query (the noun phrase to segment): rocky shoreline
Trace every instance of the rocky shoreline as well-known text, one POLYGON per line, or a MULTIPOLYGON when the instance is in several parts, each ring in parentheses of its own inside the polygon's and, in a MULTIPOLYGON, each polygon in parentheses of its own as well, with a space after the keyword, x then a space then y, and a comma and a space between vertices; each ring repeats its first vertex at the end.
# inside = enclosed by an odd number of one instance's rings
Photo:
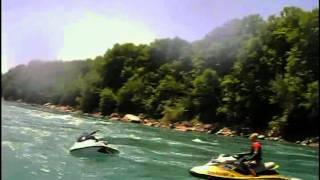
MULTIPOLYGON (((142 114, 138 115, 128 114, 122 115, 117 113, 113 113, 108 116, 102 116, 100 112, 90 113, 83 113, 79 110, 69 106, 54 105, 49 103, 43 105, 31 104, 31 105, 58 111, 61 112, 87 116, 104 119, 107 118, 112 121, 120 121, 130 123, 137 123, 142 125, 155 127, 172 129, 177 131, 186 132, 197 132, 213 134, 224 136, 228 136, 232 137, 237 136, 246 137, 253 132, 251 129, 242 127, 240 128, 224 127, 218 124, 206 124, 198 122, 194 123, 188 121, 184 121, 173 123, 165 123, 155 119, 147 118, 142 114)), ((298 144, 305 146, 319 147, 319 137, 314 137, 312 138, 308 138, 302 141, 292 142, 298 144)), ((258 138, 262 140, 281 141, 286 141, 280 137, 282 136, 275 136, 271 134, 273 133, 260 132, 258 138)))

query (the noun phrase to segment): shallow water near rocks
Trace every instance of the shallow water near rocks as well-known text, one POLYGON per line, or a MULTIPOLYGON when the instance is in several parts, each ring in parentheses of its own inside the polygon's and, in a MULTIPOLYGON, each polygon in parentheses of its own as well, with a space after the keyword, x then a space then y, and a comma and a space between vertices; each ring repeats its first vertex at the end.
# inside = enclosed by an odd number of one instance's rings
MULTIPOLYGON (((19 180, 23 179, 42 180, 73 179, 118 180, 141 179, 145 180, 180 179, 188 180, 199 179, 189 175, 189 168, 207 163, 212 157, 222 153, 235 153, 247 150, 249 143, 247 139, 236 137, 224 137, 194 132, 188 133, 178 132, 173 130, 150 127, 127 123, 77 116, 77 117, 67 114, 49 112, 42 109, 9 102, 2 102, 2 178, 6 180, 19 180), (112 155, 103 155, 91 157, 76 157, 71 155, 68 150, 80 134, 86 131, 96 130, 100 130, 98 136, 103 137, 120 150, 120 154, 112 155)), ((284 175, 307 180, 318 179, 319 173, 318 156, 318 149, 287 143, 263 141, 264 161, 274 161, 280 165, 279 172, 284 175)))

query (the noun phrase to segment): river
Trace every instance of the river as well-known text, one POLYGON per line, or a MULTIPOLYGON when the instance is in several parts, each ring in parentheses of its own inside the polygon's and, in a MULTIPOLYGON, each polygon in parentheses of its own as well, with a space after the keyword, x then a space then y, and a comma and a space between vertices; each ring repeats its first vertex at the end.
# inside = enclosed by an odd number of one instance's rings
MULTIPOLYGON (((144 126, 136 124, 126 123, 73 115, 46 111, 40 108, 2 101, 2 179, 7 180, 55 180, 59 179, 70 180, 92 179, 97 180, 131 180, 135 179, 152 180, 192 180, 199 179, 189 175, 188 171, 191 167, 204 164, 212 157, 222 153, 235 153, 248 150, 249 144, 248 140, 240 137, 224 137, 202 133, 193 132, 187 133, 171 130, 144 126), (98 136, 107 138, 109 143, 115 146, 120 150, 120 154, 99 156, 87 158, 71 156, 68 150, 79 135, 86 131, 95 130, 99 129, 98 136)), ((318 149, 282 142, 263 141, 264 160, 277 162, 280 166, 279 170, 281 174, 306 180, 314 180, 319 178, 318 149)))

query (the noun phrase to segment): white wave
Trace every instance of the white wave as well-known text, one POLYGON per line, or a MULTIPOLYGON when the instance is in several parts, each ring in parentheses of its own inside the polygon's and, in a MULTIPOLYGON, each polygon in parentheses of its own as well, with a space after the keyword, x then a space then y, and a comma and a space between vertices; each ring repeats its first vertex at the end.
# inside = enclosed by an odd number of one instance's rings
POLYGON ((180 142, 174 141, 169 141, 168 144, 177 145, 187 145, 185 144, 180 142))
POLYGON ((103 124, 110 125, 114 123, 103 121, 98 121, 94 123, 98 124, 102 124, 105 125, 103 124))
POLYGON ((49 119, 50 113, 44 112, 33 110, 29 111, 27 111, 28 114, 35 117, 41 117, 39 118, 49 119))
POLYGON ((24 134, 29 134, 27 135, 31 134, 36 135, 38 137, 44 137, 51 136, 52 132, 47 131, 40 129, 36 129, 29 127, 22 127, 18 128, 21 129, 20 133, 21 132, 24 134))
POLYGON ((39 169, 44 172, 49 173, 51 171, 49 169, 41 168, 39 169))
POLYGON ((158 137, 156 138, 151 138, 148 140, 155 141, 161 141, 163 139, 158 137))
POLYGON ((143 133, 141 130, 130 129, 125 129, 125 131, 133 133, 138 133, 136 134, 143 133))
POLYGON ((13 151, 15 151, 17 149, 13 142, 7 141, 2 141, 2 145, 7 146, 13 151))
POLYGON ((48 159, 47 156, 41 155, 42 154, 38 154, 37 156, 43 159, 47 160, 48 159))
POLYGON ((206 141, 204 141, 200 139, 196 138, 198 139, 193 139, 192 141, 194 142, 206 144, 217 145, 219 145, 219 143, 214 143, 206 141))
POLYGON ((35 117, 39 117, 43 119, 59 119, 69 121, 69 122, 65 124, 70 124, 77 125, 77 126, 83 123, 83 119, 81 118, 75 117, 69 114, 66 115, 56 114, 46 112, 36 111, 32 111, 29 113, 28 114, 35 117))
POLYGON ((130 134, 129 137, 130 138, 139 140, 143 138, 136 136, 132 134, 130 134))
POLYGON ((127 157, 127 158, 136 162, 149 162, 149 159, 148 159, 144 157, 132 156, 131 156, 127 157))
POLYGON ((168 152, 160 151, 158 151, 150 150, 150 152, 161 155, 168 155, 168 152))
POLYGON ((22 157, 27 159, 31 159, 33 157, 29 154, 24 153, 23 152, 22 157))
POLYGON ((179 153, 173 152, 171 152, 169 153, 177 156, 190 157, 194 157, 194 155, 190 154, 179 153))
POLYGON ((151 160, 155 163, 162 164, 168 166, 169 165, 173 166, 186 167, 187 165, 186 164, 182 162, 172 161, 167 161, 155 160, 151 160))
POLYGON ((31 171, 30 174, 37 175, 38 175, 38 173, 34 171, 31 171))
POLYGON ((112 138, 119 138, 130 139, 134 139, 138 140, 142 139, 142 138, 133 134, 128 135, 126 134, 120 134, 114 135, 114 133, 112 138))

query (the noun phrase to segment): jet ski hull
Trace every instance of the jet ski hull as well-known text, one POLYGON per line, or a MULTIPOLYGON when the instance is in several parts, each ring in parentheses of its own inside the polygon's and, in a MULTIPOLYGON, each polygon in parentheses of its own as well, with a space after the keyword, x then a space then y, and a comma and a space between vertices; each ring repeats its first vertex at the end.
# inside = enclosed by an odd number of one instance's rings
POLYGON ((265 174, 256 176, 251 175, 246 175, 238 172, 233 169, 228 169, 223 168, 223 165, 219 164, 221 165, 214 165, 206 166, 208 165, 194 167, 188 172, 192 175, 196 177, 209 179, 218 180, 253 180, 257 179, 272 180, 289 180, 289 178, 280 175, 275 171, 270 169, 268 173, 266 170, 265 174))
POLYGON ((102 141, 88 140, 81 142, 76 142, 70 149, 70 153, 74 155, 89 155, 106 154, 114 154, 119 153, 119 151, 109 145, 104 144, 102 141))

